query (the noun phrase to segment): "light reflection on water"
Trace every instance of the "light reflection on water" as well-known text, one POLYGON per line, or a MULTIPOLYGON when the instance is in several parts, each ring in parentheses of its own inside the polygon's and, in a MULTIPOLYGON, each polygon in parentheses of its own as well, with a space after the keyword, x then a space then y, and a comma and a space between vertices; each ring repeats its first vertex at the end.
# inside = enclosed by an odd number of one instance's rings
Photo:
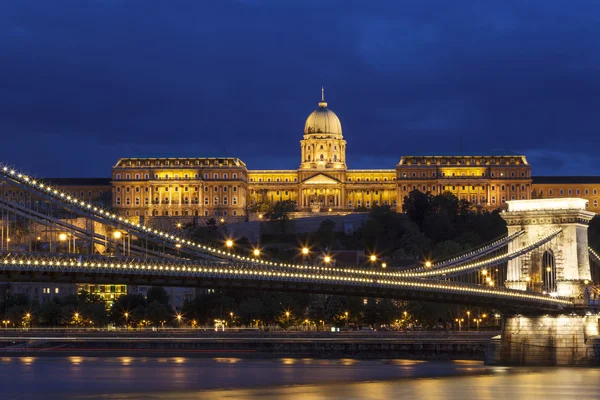
POLYGON ((477 361, 445 362, 429 362, 409 360, 303 359, 284 358, 269 360, 230 358, 189 358, 89 357, 76 356, 72 357, 0 357, 0 381, 2 385, 2 397, 57 399, 61 398, 138 399, 243 399, 260 398, 265 400, 282 398, 291 399, 433 399, 438 400, 457 399, 464 400, 472 398, 493 400, 506 399, 514 400, 539 398, 544 400, 567 399, 575 396, 585 399, 598 398, 600 393, 600 369, 586 368, 522 368, 488 367, 477 361))

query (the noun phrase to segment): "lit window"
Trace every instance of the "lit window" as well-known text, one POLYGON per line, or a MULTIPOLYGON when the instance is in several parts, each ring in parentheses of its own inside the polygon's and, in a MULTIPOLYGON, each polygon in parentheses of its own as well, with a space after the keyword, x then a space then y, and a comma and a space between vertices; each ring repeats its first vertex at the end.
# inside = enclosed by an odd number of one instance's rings
POLYGON ((55 294, 58 294, 59 292, 59 288, 55 288, 55 294))

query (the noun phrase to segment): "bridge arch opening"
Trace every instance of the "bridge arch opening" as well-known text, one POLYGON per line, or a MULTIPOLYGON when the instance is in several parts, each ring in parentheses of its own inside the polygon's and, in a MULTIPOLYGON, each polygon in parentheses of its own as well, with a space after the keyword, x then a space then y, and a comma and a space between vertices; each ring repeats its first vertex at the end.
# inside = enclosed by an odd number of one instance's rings
POLYGON ((543 253, 542 258, 541 279, 540 279, 543 283, 543 290, 548 293, 555 292, 557 291, 556 282, 556 263, 554 253, 550 248, 543 253))

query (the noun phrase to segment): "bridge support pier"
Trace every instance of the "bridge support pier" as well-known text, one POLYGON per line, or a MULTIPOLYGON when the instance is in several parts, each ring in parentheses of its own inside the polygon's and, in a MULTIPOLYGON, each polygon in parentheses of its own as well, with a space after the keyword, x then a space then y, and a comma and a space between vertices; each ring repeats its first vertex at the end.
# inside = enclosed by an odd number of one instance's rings
POLYGON ((491 365, 549 366, 600 365, 600 314, 576 315, 516 315, 503 317, 501 336, 493 339, 488 346, 486 354, 486 364, 491 365))

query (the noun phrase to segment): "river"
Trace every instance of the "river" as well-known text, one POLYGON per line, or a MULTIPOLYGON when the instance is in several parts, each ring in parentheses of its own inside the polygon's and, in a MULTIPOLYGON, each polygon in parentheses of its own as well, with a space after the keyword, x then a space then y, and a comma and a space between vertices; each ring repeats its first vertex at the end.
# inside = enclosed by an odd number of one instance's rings
POLYGON ((523 368, 487 367, 476 361, 428 362, 406 360, 290 359, 189 358, 81 357, 0 357, 0 398, 77 399, 280 399, 416 399, 491 399, 541 399, 545 400, 577 398, 584 399, 600 399, 600 368, 523 368))

